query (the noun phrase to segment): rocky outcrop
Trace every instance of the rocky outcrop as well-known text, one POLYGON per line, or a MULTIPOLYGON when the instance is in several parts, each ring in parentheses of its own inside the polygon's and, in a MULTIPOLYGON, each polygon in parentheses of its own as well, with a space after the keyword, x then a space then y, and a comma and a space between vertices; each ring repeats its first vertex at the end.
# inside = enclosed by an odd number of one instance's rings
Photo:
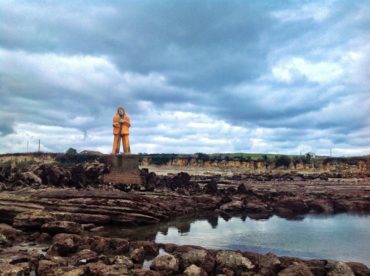
MULTIPOLYGON (((305 275, 309 276, 316 275, 369 275, 370 271, 366 266, 358 263, 348 263, 325 260, 302 260, 290 257, 279 257, 271 253, 263 255, 251 252, 242 252, 219 250, 211 250, 196 246, 180 246, 173 244, 158 244, 147 241, 132 241, 124 239, 61 233, 54 236, 50 244, 45 245, 46 254, 41 254, 36 250, 39 246, 33 239, 26 247, 21 247, 15 242, 13 247, 4 248, 0 253, 0 271, 6 275, 19 275, 33 271, 37 271, 38 275, 165 275, 217 275, 221 274, 232 275, 305 275), (145 269, 141 268, 144 260, 151 260, 151 266, 145 269), (167 252, 159 254, 159 247, 167 252)), ((31 238, 23 238, 27 240, 31 238)))
POLYGON ((350 177, 356 176, 361 177, 370 175, 370 161, 368 157, 334 158, 318 158, 312 159, 301 156, 297 156, 292 158, 288 156, 284 156, 284 162, 279 162, 279 156, 271 157, 266 157, 263 159, 257 159, 238 157, 233 158, 228 156, 220 157, 190 155, 185 156, 179 155, 166 156, 162 155, 143 156, 142 165, 145 167, 153 167, 182 168, 183 170, 192 169, 200 169, 207 170, 211 169, 226 170, 231 170, 239 172, 270 172, 274 171, 278 172, 285 171, 287 172, 292 171, 311 173, 325 174, 329 176, 334 176, 338 175, 350 177))

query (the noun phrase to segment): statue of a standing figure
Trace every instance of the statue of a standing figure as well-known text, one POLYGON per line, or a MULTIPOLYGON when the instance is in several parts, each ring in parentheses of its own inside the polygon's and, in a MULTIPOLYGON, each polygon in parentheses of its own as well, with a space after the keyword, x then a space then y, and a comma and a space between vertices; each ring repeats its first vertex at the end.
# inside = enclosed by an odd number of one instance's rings
POLYGON ((118 154, 120 150, 120 146, 121 140, 122 138, 123 149, 125 154, 131 153, 130 149, 129 138, 130 119, 128 115, 126 114, 124 108, 120 106, 117 110, 117 112, 113 118, 113 128, 114 140, 113 145, 112 154, 118 154))

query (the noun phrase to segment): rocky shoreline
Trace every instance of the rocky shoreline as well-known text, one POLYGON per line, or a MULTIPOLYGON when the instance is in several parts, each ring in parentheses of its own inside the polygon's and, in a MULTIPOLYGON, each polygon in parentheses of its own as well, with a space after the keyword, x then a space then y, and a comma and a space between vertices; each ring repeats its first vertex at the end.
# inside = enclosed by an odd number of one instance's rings
POLYGON ((38 275, 253 275, 370 275, 370 271, 365 265, 324 260, 304 260, 288 257, 278 257, 270 253, 265 255, 248 252, 210 250, 193 246, 179 246, 171 244, 156 244, 151 241, 139 241, 97 236, 101 227, 112 225, 131 226, 154 224, 185 215, 213 214, 227 219, 237 214, 263 220, 274 215, 291 219, 298 219, 305 214, 316 213, 330 214, 343 213, 370 214, 370 180, 367 176, 347 178, 333 174, 309 175, 289 173, 271 175, 246 173, 232 176, 208 175, 198 176, 185 173, 164 176, 142 169, 144 186, 138 187, 127 185, 111 185, 102 183, 102 176, 110 170, 104 162, 90 161, 67 166, 59 164, 34 164, 30 166, 16 167, 8 164, 0 166, 0 241, 0 275, 26 275, 34 273, 38 275), (144 259, 155 258, 147 269, 142 268, 144 259), (157 257, 160 249, 166 254, 157 257))
POLYGON ((251 252, 245 252, 221 250, 211 250, 196 246, 180 246, 173 244, 158 244, 151 241, 131 241, 126 239, 101 237, 87 234, 82 230, 77 234, 71 234, 63 232, 75 232, 78 228, 76 224, 64 222, 58 222, 43 227, 43 233, 26 233, 4 224, 0 225, 1 235, 12 241, 12 247, 2 247, 0 266, 1 275, 41 275, 159 275, 287 275, 369 275, 370 271, 365 265, 353 262, 340 262, 328 260, 303 260, 291 257, 279 257, 271 253, 263 255, 251 252))

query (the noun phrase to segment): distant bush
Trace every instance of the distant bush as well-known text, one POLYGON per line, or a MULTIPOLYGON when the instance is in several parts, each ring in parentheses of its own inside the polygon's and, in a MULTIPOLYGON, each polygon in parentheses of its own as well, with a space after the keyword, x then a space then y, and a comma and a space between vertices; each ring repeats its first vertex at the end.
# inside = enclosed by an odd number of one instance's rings
POLYGON ((159 155, 154 155, 150 156, 150 162, 155 165, 164 165, 171 161, 172 160, 176 157, 175 154, 157 154, 159 155))
POLYGON ((209 161, 210 159, 209 155, 207 154, 201 153, 197 153, 195 154, 198 160, 199 159, 205 161, 209 161))
POLYGON ((73 148, 69 148, 66 152, 67 155, 76 155, 77 154, 77 150, 73 148))
POLYGON ((275 158, 275 166, 278 167, 289 167, 289 166, 291 162, 291 158, 289 156, 285 155, 277 155, 275 158))
POLYGON ((262 155, 262 161, 266 162, 267 164, 269 161, 269 157, 266 155, 262 155))

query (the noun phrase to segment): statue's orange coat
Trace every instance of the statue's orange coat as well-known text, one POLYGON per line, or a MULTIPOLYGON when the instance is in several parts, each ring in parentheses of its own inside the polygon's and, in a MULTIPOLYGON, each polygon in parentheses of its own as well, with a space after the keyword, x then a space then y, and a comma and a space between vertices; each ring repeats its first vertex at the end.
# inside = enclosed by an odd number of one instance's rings
MULTIPOLYGON (((120 118, 121 118, 119 114, 117 112, 113 118, 113 134, 118 135, 120 131, 120 118)), ((122 125, 121 132, 121 134, 129 134, 129 129, 131 125, 130 123, 130 119, 128 115, 125 115, 124 117, 124 121, 122 125)))

